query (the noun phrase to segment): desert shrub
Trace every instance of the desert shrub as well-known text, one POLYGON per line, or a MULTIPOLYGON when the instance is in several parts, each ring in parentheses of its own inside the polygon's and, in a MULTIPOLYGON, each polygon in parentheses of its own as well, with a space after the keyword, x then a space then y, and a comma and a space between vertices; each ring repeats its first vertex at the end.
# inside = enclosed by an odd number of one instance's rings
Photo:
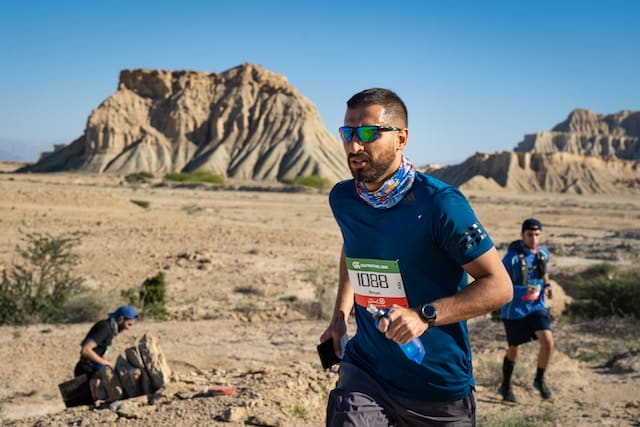
POLYGON ((329 179, 316 175, 306 176, 298 177, 287 183, 320 189, 330 188, 333 183, 329 179))
POLYGON ((158 320, 164 320, 169 317, 166 305, 166 284, 164 272, 158 272, 158 274, 145 280, 142 285, 138 290, 134 289, 130 289, 122 292, 122 296, 127 299, 129 304, 142 307, 142 314, 158 320))
POLYGON ((154 175, 148 172, 134 172, 136 173, 132 173, 125 176, 125 181, 128 183, 145 183, 147 182, 154 177, 154 175))
POLYGON ((579 298, 583 284, 597 277, 609 276, 615 272, 616 268, 613 264, 604 262, 597 264, 593 265, 578 273, 566 274, 561 271, 553 275, 555 280, 562 284, 562 286, 566 293, 573 298, 579 298))
POLYGON ((235 307, 234 310, 235 311, 242 314, 249 315, 265 311, 266 310, 262 307, 258 306, 256 303, 252 302, 247 302, 242 304, 235 307))
POLYGON ((298 403, 299 404, 295 404, 291 410, 291 412, 294 417, 303 419, 307 418, 308 414, 308 412, 307 408, 303 405, 298 403))
POLYGON ((54 236, 48 234, 30 233, 22 237, 27 246, 16 248, 22 262, 13 265, 9 271, 3 271, 0 283, 0 324, 27 324, 43 322, 60 322, 64 317, 65 305, 70 297, 80 292, 83 288, 84 279, 74 275, 72 271, 78 262, 78 257, 71 251, 80 241, 81 233, 72 233, 54 236))
POLYGON ((583 279, 582 283, 574 284, 574 301, 569 308, 569 313, 574 316, 593 318, 615 315, 620 316, 634 316, 640 319, 640 273, 631 271, 622 271, 617 269, 609 264, 600 264, 588 269, 579 276, 583 279))
POLYGON ((190 204, 192 205, 183 206, 183 208, 182 209, 188 214, 192 215, 203 211, 204 209, 196 204, 190 204))
POLYGON ((21 296, 17 290, 9 280, 7 272, 3 270, 0 280, 0 325, 9 324, 22 323, 19 321, 20 317, 18 307, 20 303, 20 298, 21 296))
POLYGON ((194 171, 189 173, 176 172, 167 174, 164 178, 169 181, 186 182, 200 182, 216 184, 224 184, 224 178, 219 175, 210 172, 204 171, 194 171))
POLYGON ((96 290, 86 290, 71 297, 64 306, 64 315, 62 321, 68 323, 93 322, 105 318, 109 312, 113 311, 115 307, 123 305, 128 302, 124 297, 120 297, 111 292, 96 290))
POLYGON ((149 201, 139 200, 135 200, 133 199, 129 201, 145 209, 149 208, 150 204, 150 202, 149 201))

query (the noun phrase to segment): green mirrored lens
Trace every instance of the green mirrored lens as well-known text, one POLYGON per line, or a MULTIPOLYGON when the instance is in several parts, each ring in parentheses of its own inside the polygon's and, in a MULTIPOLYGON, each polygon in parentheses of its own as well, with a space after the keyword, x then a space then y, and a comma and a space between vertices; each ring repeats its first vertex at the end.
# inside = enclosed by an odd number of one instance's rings
POLYGON ((378 136, 379 132, 379 128, 376 126, 362 126, 357 128, 357 135, 359 140, 364 143, 368 143, 374 141, 378 136))
POLYGON ((343 141, 343 142, 348 143, 346 142, 351 142, 353 138, 353 133, 354 129, 350 127, 339 127, 339 132, 343 141))

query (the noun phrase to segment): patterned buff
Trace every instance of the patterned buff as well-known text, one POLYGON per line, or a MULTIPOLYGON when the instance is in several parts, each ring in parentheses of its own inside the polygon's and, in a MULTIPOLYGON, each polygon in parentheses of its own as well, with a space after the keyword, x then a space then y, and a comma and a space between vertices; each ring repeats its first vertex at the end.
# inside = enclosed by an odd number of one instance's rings
POLYGON ((384 209, 392 207, 399 203, 411 187, 415 177, 415 167, 408 158, 403 156, 401 165, 398 169, 390 178, 386 180, 380 188, 373 193, 369 192, 364 183, 360 181, 356 181, 356 190, 360 197, 367 203, 373 207, 379 209, 384 209))

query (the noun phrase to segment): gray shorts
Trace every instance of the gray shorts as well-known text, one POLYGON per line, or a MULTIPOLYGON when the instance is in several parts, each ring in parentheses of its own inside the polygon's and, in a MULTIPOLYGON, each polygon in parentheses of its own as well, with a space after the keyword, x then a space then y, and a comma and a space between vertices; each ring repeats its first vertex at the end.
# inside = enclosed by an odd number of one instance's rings
POLYGON ((431 402, 408 399, 391 395, 384 390, 369 374, 352 364, 341 362, 338 381, 335 389, 330 392, 327 406, 326 427, 357 427, 361 426, 380 427, 425 427, 436 426, 459 427, 474 427, 476 423, 476 396, 475 391, 472 387, 469 395, 461 400, 446 402, 431 402))

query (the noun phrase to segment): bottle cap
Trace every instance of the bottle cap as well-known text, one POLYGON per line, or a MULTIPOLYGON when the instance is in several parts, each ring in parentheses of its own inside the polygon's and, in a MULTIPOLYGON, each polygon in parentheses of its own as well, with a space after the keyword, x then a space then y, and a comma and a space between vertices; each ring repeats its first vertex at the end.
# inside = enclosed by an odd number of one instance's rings
POLYGON ((384 310, 379 308, 372 304, 367 305, 367 311, 375 318, 373 319, 379 320, 387 314, 388 313, 384 310))

